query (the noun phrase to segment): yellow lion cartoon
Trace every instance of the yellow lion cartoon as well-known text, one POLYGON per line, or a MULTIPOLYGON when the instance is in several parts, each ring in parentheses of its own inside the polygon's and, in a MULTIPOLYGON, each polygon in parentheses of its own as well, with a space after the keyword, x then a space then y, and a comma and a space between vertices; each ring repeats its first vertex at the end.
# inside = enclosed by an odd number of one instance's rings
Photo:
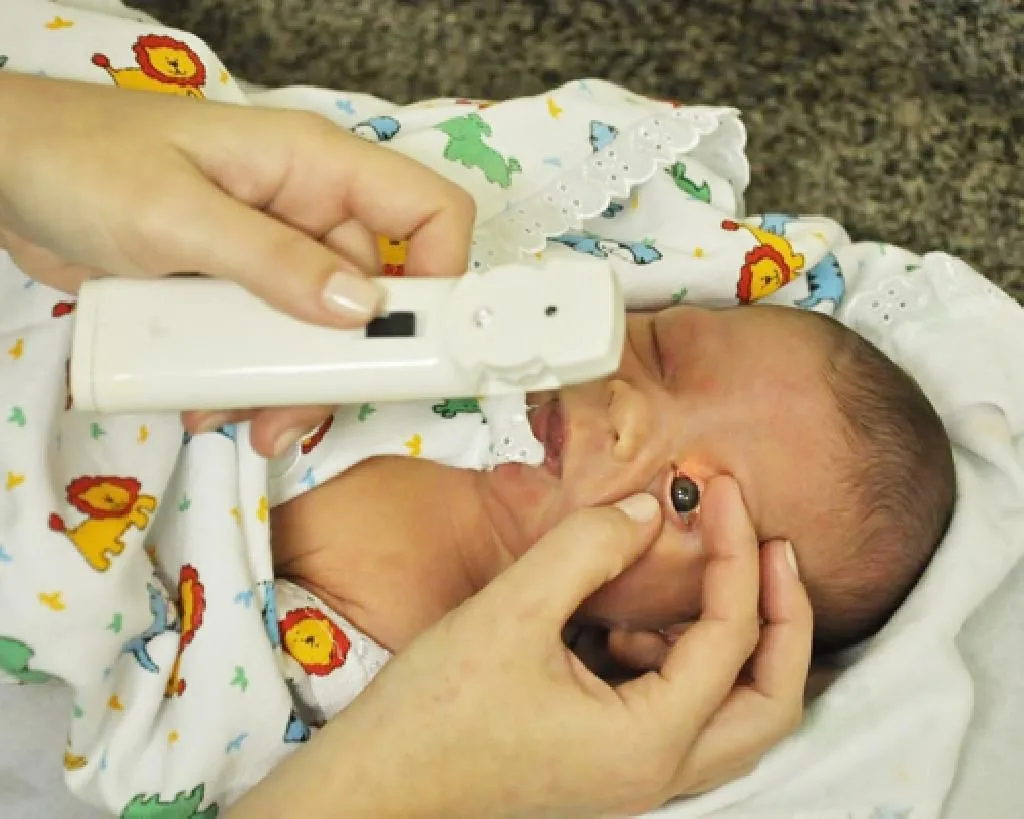
POLYGON ((112 68, 109 58, 105 54, 97 53, 92 56, 92 63, 107 71, 116 86, 124 89, 165 93, 202 99, 206 97, 201 89, 206 80, 206 69, 194 50, 184 42, 165 35, 150 34, 139 37, 132 49, 139 67, 112 68))
POLYGON ((404 276, 408 242, 399 240, 392 240, 380 235, 377 240, 379 254, 381 262, 381 274, 387 276, 404 276))
POLYGON ((737 286, 737 299, 742 304, 748 304, 768 296, 791 281, 802 272, 805 262, 804 255, 796 252, 785 236, 767 230, 727 219, 721 222, 722 229, 729 231, 744 229, 750 232, 759 244, 746 253, 737 286))
POLYGON ((344 664, 351 646, 349 639, 340 628, 323 613, 313 608, 301 608, 289 612, 279 623, 279 631, 284 649, 309 675, 326 676, 344 664))
POLYGON ((143 531, 149 524, 149 512, 156 510, 157 502, 154 496, 141 494, 141 483, 135 478, 101 476, 80 476, 66 486, 67 502, 88 518, 73 529, 68 529, 62 517, 54 512, 49 517, 49 528, 53 531, 66 535, 89 565, 96 571, 105 572, 111 566, 110 556, 120 555, 124 548, 123 535, 132 525, 143 531))

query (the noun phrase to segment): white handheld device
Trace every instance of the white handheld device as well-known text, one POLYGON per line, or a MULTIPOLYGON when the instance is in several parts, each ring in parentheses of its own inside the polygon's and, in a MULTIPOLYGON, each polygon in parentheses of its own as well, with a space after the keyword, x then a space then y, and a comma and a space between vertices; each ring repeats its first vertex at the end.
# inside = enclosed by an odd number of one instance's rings
POLYGON ((619 367, 625 335, 624 299, 616 277, 608 262, 588 257, 536 265, 507 265, 454 278, 379 278, 386 295, 383 314, 358 330, 331 329, 302 322, 275 310, 237 284, 200 277, 173 277, 155 280, 97 279, 82 286, 76 308, 69 381, 76 410, 110 412, 202 410, 480 396, 549 389, 604 377, 619 367))

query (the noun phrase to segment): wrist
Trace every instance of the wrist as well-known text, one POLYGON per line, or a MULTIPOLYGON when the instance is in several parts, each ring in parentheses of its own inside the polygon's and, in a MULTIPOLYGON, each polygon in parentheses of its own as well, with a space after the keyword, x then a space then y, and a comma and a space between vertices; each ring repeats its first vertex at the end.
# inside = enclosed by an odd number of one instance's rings
POLYGON ((302 747, 283 761, 227 811, 225 819, 304 819, 311 816, 353 819, 406 819, 410 817, 443 817, 445 812, 427 810, 406 797, 416 792, 415 788, 406 788, 396 761, 396 749, 382 748, 374 740, 374 733, 351 725, 347 709, 337 715, 302 747))

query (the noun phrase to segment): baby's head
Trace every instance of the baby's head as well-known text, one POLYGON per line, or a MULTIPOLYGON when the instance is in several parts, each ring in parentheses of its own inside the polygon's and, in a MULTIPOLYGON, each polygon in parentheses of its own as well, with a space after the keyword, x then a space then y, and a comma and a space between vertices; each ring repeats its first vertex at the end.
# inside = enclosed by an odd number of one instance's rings
POLYGON ((815 647, 819 653, 845 648, 875 633, 906 598, 943 537, 953 509, 955 485, 951 446, 939 417, 914 381, 867 341, 827 316, 783 307, 756 306, 719 310, 680 306, 656 313, 633 313, 628 318, 628 340, 619 372, 607 379, 532 397, 539 407, 531 416, 536 436, 545 443, 546 460, 543 468, 501 467, 488 478, 495 497, 515 512, 524 548, 576 508, 613 501, 642 490, 662 498, 665 524, 652 550, 585 604, 582 614, 598 621, 634 629, 660 629, 698 617, 703 566, 700 509, 680 515, 678 491, 690 479, 699 489, 714 475, 727 474, 737 479, 760 541, 791 539, 815 613, 815 647))

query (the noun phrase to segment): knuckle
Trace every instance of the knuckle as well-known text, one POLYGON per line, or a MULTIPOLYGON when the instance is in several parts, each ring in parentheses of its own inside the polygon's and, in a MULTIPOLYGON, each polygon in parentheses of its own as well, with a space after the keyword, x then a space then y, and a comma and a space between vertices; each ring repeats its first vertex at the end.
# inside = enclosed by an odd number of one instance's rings
POLYGON ((646 801, 663 792, 671 778, 670 766, 666 765, 664 758, 654 754, 641 754, 636 757, 637 760, 644 760, 644 764, 635 762, 625 770, 622 782, 624 793, 630 799, 646 801))
POLYGON ((752 654, 759 644, 761 637, 761 627, 756 615, 750 617, 740 626, 742 643, 748 655, 752 654))
POLYGON ((668 788, 678 773, 682 755, 678 746, 666 738, 662 741, 655 743, 654 747, 647 748, 645 753, 635 753, 635 758, 640 761, 635 783, 638 796, 654 796, 662 793, 668 788))
POLYGON ((451 183, 451 204, 459 216, 463 217, 464 221, 470 225, 475 221, 477 209, 477 205, 475 199, 463 188, 455 183, 451 183))
POLYGON ((721 775, 715 782, 711 783, 711 787, 718 787, 727 783, 750 775, 758 766, 764 754, 758 754, 753 758, 738 764, 731 770, 721 775))
POLYGON ((621 736, 611 766, 614 770, 614 779, 624 801, 646 800, 663 791, 673 774, 675 768, 673 756, 661 743, 652 743, 635 731, 629 731, 626 736, 621 736))
POLYGON ((340 133, 348 133, 320 113, 306 110, 291 110, 283 113, 288 117, 292 127, 299 131, 304 131, 315 137, 328 136, 334 136, 340 133))
MULTIPOLYGON (((168 255, 166 250, 173 241, 175 232, 181 234, 185 233, 172 215, 174 209, 164 196, 157 196, 134 203, 130 224, 117 234, 117 245, 121 255, 134 268, 149 274, 155 274, 173 271, 163 269, 165 265, 160 264, 168 255)), ((188 238, 182 235, 182 239, 188 238)))
POLYGON ((796 705, 786 708, 782 715, 781 725, 783 736, 788 736, 797 732, 802 727, 804 714, 801 706, 797 703, 796 705))

